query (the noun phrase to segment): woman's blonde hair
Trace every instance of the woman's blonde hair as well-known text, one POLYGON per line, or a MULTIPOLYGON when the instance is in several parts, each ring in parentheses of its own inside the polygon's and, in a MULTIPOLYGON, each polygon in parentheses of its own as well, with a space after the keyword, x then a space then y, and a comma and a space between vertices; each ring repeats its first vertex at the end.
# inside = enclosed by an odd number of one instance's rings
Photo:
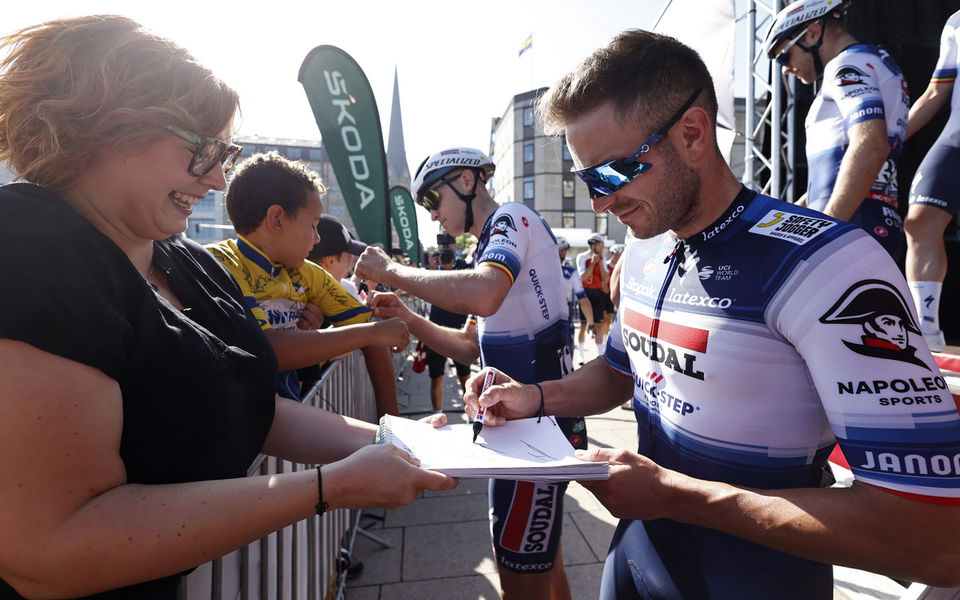
POLYGON ((185 49, 150 32, 129 18, 111 15, 97 15, 51 21, 26 28, 0 38, 0 50, 6 52, 0 64, 0 161, 8 161, 21 178, 59 192, 71 187, 87 164, 102 150, 129 151, 158 139, 167 125, 176 125, 205 135, 218 136, 231 125, 238 108, 238 94, 193 58, 185 49))

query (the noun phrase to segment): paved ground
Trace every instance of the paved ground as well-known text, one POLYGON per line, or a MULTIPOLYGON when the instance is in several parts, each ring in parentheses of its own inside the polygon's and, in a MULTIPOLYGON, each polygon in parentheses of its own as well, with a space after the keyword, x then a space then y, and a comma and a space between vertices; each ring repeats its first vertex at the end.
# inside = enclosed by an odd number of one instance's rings
MULTIPOLYGON (((348 582, 346 593, 347 600, 461 600, 493 600, 499 598, 499 581, 489 539, 487 515, 487 480, 463 479, 457 489, 443 493, 428 493, 410 506, 394 511, 371 511, 363 521, 370 532, 389 542, 393 547, 385 548, 361 535, 356 538, 354 557, 364 563, 363 573, 348 582)), ((563 543, 564 559, 574 599, 597 598, 603 561, 616 521, 580 484, 571 483, 564 504, 563 543)), ((904 589, 885 577, 848 569, 835 569, 835 600, 897 600, 904 589)), ((590 446, 636 448, 636 430, 632 412, 617 408, 605 414, 587 418, 590 446)), ((429 379, 426 373, 412 373, 409 356, 398 367, 401 414, 415 418, 430 413, 429 379)), ((445 378, 443 408, 452 422, 466 422, 458 383, 451 368, 445 378)), ((588 351, 587 359, 597 356, 594 348, 588 351)))
MULTIPOLYGON (((456 490, 442 493, 428 493, 410 506, 394 511, 379 510, 366 513, 382 519, 363 519, 372 533, 392 543, 393 548, 384 548, 361 535, 356 538, 354 557, 364 563, 363 573, 348 582, 346 597, 350 600, 396 600, 400 599, 489 600, 499 598, 499 581, 489 539, 487 512, 487 480, 463 479, 456 490)), ((564 502, 563 543, 564 559, 574 598, 597 598, 604 556, 616 521, 580 484, 571 483, 564 502)), ((591 446, 616 447, 634 447, 636 443, 635 423, 632 412, 618 408, 606 414, 588 418, 588 435, 591 446)), ((408 359, 399 382, 401 413, 414 418, 430 412, 429 379, 426 373, 412 373, 408 359)), ((458 381, 449 368, 444 388, 444 410, 452 422, 466 422, 458 381)), ((596 356, 596 349, 587 352, 589 359, 596 356)))

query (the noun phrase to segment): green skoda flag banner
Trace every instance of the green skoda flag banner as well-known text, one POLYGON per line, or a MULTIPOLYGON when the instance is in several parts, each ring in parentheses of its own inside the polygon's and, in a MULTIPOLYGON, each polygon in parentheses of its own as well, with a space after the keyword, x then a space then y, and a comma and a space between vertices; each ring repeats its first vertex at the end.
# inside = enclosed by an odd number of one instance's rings
POLYGON ((391 247, 387 193, 387 173, 380 119, 372 89, 363 71, 353 58, 336 46, 322 45, 311 50, 302 63, 298 78, 305 90, 347 207, 360 240, 369 244, 381 243, 386 248, 391 247))
POLYGON ((390 189, 389 197, 390 197, 391 214, 394 226, 399 235, 400 246, 408 257, 413 265, 420 266, 420 258, 418 228, 417 219, 413 199, 408 189, 400 186, 395 186, 390 189))

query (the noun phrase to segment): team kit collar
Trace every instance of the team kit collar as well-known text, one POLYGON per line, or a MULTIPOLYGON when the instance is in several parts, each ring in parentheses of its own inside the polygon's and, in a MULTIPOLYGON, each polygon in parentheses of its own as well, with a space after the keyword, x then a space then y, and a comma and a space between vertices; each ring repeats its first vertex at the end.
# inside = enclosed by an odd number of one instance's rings
POLYGON ((739 192, 721 216, 701 231, 685 239, 676 241, 682 241, 689 246, 695 246, 725 238, 733 231, 738 229, 735 225, 739 219, 745 213, 747 208, 757 194, 755 191, 742 186, 739 192))
POLYGON ((243 256, 258 266, 266 273, 275 278, 281 273, 283 266, 272 262, 269 257, 253 244, 238 234, 237 239, 237 245, 238 249, 243 256))

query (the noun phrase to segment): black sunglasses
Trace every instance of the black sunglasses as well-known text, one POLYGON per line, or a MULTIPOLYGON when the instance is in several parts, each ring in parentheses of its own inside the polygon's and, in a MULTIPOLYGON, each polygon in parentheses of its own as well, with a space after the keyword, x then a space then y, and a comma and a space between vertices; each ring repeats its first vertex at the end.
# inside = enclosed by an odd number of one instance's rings
POLYGON ((417 196, 416 202, 429 211, 437 210, 440 202, 440 196, 439 189, 445 184, 447 184, 459 178, 463 171, 462 169, 456 171, 456 173, 433 184, 423 192, 417 196))
POLYGON ((664 137, 669 130, 683 115, 692 105, 703 88, 699 86, 683 105, 668 121, 665 125, 647 139, 639 149, 629 157, 617 159, 581 169, 572 171, 587 185, 591 199, 612 194, 623 187, 650 168, 653 164, 639 161, 639 159, 664 137))
POLYGON ((180 127, 168 125, 165 130, 179 138, 194 144, 193 155, 187 171, 194 177, 203 177, 218 164, 222 164, 224 174, 233 166, 242 151, 242 147, 213 137, 202 135, 180 127))
POLYGON ((798 42, 806 33, 809 27, 809 26, 802 29, 796 36, 789 40, 780 52, 775 57, 776 62, 782 67, 788 67, 790 58, 789 52, 790 48, 798 42))

